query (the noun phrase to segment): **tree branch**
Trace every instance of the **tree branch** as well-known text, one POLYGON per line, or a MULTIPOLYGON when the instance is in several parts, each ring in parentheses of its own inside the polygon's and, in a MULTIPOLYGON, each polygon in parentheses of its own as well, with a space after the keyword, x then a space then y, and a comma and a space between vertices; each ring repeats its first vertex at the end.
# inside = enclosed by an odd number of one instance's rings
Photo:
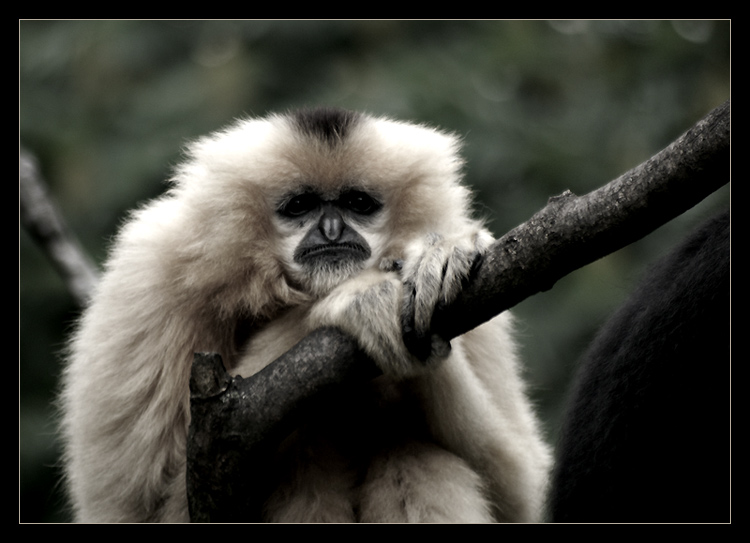
POLYGON ((265 470, 257 466, 271 466, 270 459, 279 443, 291 432, 303 417, 319 408, 322 397, 328 404, 337 403, 338 393, 355 383, 365 383, 380 373, 372 361, 361 352, 351 337, 334 328, 322 328, 315 331, 274 362, 250 378, 229 377, 218 354, 196 353, 191 376, 191 420, 187 448, 187 487, 191 521, 196 522, 256 522, 261 520, 262 503, 271 490, 271 481, 264 481, 265 470))
POLYGON ((478 265, 474 276, 457 300, 434 315, 432 330, 446 338, 453 338, 466 332, 536 293, 550 289, 558 280, 581 267, 633 243, 694 206, 730 180, 730 105, 729 100, 717 108, 657 155, 602 187, 584 196, 578 197, 568 191, 550 199, 546 207, 496 241, 486 256, 478 265))
MULTIPOLYGON (((432 329, 449 339, 462 334, 534 294, 551 288, 554 283, 568 273, 632 243, 690 208, 729 181, 730 102, 720 106, 659 154, 598 190, 579 198, 568 192, 551 199, 545 208, 498 240, 477 267, 474 275, 457 301, 435 313, 432 329)), ((317 330, 261 372, 247 379, 229 377, 216 357, 196 356, 191 384, 191 425, 188 440, 188 494, 192 521, 257 520, 267 488, 255 459, 269 455, 300 418, 313 411, 321 399, 336 402, 336 391, 370 379, 378 372, 357 348, 353 339, 334 329, 317 330)))
POLYGON ((19 153, 19 198, 21 223, 27 231, 50 259, 79 305, 84 306, 89 298, 98 279, 98 271, 92 262, 79 245, 47 193, 46 186, 41 177, 36 159, 22 147, 19 153))

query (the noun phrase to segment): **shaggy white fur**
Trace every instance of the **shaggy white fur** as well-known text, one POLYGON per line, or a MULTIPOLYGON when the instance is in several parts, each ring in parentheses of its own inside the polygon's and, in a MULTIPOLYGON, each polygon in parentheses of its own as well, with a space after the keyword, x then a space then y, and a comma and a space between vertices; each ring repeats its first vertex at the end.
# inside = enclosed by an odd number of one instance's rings
POLYGON ((416 360, 403 344, 400 314, 407 286, 414 291, 415 326, 426 333, 435 304, 455 296, 474 256, 492 241, 480 223, 470 218, 469 192, 461 183, 457 138, 430 128, 370 116, 327 111, 314 113, 317 124, 303 124, 310 112, 242 120, 191 145, 168 193, 134 212, 118 234, 97 291, 72 338, 61 400, 67 486, 77 522, 188 521, 184 455, 189 417, 189 374, 194 351, 220 352, 230 372, 247 376, 261 369, 315 327, 335 324, 354 335, 385 373, 344 408, 347 414, 334 413, 309 428, 301 428, 286 441, 274 466, 258 466, 258 471, 278 470, 278 486, 266 503, 265 518, 270 521, 400 521, 449 522, 530 521, 539 520, 550 457, 520 380, 509 315, 503 315, 453 341, 449 350, 438 341, 428 362, 416 360), (373 195, 383 207, 372 219, 354 226, 369 244, 370 258, 345 268, 310 274, 292 258, 303 231, 278 217, 279 202, 304 187, 326 196, 354 187, 373 195), (235 345, 237 323, 251 321, 251 333, 244 344, 235 345))

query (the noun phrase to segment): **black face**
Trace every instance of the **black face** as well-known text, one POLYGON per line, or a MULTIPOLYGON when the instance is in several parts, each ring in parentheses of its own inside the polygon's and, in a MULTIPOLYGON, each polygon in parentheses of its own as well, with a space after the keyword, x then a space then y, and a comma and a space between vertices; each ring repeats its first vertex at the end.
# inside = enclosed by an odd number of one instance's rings
POLYGON ((325 199, 313 191, 303 192, 286 200, 278 210, 279 214, 289 220, 299 222, 300 226, 305 227, 312 225, 294 252, 294 261, 305 266, 334 265, 361 261, 369 258, 371 251, 367 241, 354 229, 364 227, 383 207, 375 198, 365 192, 357 190, 347 190, 332 200, 325 199))

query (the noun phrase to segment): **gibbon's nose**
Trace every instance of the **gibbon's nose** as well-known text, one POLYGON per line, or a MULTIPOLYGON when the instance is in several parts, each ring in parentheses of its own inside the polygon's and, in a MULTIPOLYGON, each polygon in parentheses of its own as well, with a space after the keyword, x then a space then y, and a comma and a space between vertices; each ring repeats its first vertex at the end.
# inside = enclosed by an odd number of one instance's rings
POLYGON ((336 210, 329 208, 323 210, 323 214, 319 224, 319 230, 328 241, 333 242, 338 241, 341 236, 344 227, 344 223, 342 217, 336 210))

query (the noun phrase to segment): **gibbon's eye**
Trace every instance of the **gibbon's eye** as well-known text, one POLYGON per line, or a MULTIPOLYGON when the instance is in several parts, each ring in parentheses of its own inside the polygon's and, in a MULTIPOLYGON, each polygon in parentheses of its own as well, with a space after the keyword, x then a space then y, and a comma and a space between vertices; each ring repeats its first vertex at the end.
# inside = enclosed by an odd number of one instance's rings
POLYGON ((312 193, 305 193, 294 196, 290 199, 279 209, 279 213, 288 217, 298 217, 306 214, 312 211, 318 207, 320 203, 319 197, 312 193))
POLYGON ((370 215, 380 209, 381 205, 378 201, 373 198, 366 193, 361 191, 350 191, 340 196, 339 201, 341 206, 358 214, 365 215, 370 215))

